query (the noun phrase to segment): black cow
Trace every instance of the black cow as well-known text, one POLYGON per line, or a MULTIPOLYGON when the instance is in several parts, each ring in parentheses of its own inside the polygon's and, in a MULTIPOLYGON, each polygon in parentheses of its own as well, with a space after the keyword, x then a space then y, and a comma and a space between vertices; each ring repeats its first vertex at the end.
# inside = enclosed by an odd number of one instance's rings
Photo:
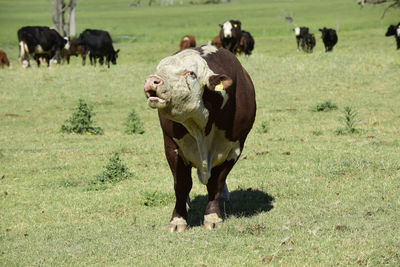
POLYGON ((64 38, 55 30, 45 26, 27 26, 19 29, 17 33, 18 34, 19 48, 19 59, 20 63, 24 66, 30 66, 30 56, 32 55, 39 67, 40 66, 40 62, 43 57, 46 61, 48 66, 50 66, 50 60, 53 59, 57 60, 59 63, 61 56, 61 49, 68 49, 70 43, 64 38))
POLYGON ((315 46, 316 42, 314 34, 307 33, 301 40, 301 46, 302 50, 308 53, 312 53, 313 49, 315 46))
POLYGON ((300 50, 300 43, 304 38, 308 33, 309 35, 309 28, 307 27, 295 27, 297 28, 293 29, 295 33, 297 44, 297 49, 300 50))
POLYGON ((322 38, 325 48, 325 52, 329 52, 333 50, 333 48, 338 41, 338 37, 336 32, 334 29, 330 29, 325 27, 323 29, 319 29, 319 30, 322 34, 321 38, 322 38))
POLYGON ((394 36, 396 40, 397 45, 397 49, 400 49, 400 23, 395 26, 396 25, 391 25, 389 26, 385 35, 386 36, 394 36))
POLYGON ((241 22, 238 20, 229 20, 224 23, 219 25, 221 27, 219 36, 220 36, 222 47, 228 49, 230 52, 234 53, 238 53, 237 52, 240 42, 242 34, 241 27, 241 22))
POLYGON ((243 53, 248 56, 251 55, 253 48, 254 50, 254 46, 255 42, 254 39, 249 32, 243 30, 239 45, 237 52, 238 54, 243 53))
POLYGON ((81 33, 78 40, 78 45, 82 45, 84 47, 85 55, 89 52, 90 63, 96 65, 96 58, 100 58, 98 59, 101 66, 104 62, 104 57, 106 57, 106 63, 109 68, 110 66, 110 62, 115 65, 120 50, 115 51, 113 47, 112 40, 110 35, 107 31, 90 29, 87 29, 81 33))

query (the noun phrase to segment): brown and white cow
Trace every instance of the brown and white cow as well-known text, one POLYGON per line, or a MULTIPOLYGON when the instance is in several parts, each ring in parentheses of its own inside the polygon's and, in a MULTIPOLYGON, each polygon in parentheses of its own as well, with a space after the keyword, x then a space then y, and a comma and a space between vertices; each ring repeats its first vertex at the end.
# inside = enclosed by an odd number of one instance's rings
POLYGON ((221 29, 220 30, 220 34, 219 34, 222 45, 222 47, 227 49, 233 53, 236 53, 239 46, 241 37, 242 35, 241 26, 241 22, 238 20, 229 20, 224 23, 219 25, 221 29))
POLYGON ((63 49, 62 51, 62 55, 63 61, 67 61, 67 63, 68 65, 70 61, 70 57, 73 56, 78 57, 78 55, 81 55, 82 59, 82 65, 85 65, 86 57, 85 50, 84 46, 80 45, 78 45, 78 38, 77 38, 70 40, 70 45, 68 49, 63 49))
POLYGON ((196 47, 196 41, 194 36, 190 35, 186 35, 181 39, 180 44, 180 50, 182 50, 193 47, 196 47))
POLYGON ((3 68, 4 68, 4 64, 5 65, 9 67, 10 67, 10 63, 8 58, 6 54, 3 50, 0 50, 0 67, 3 68))
POLYGON ((254 123, 256 111, 255 93, 253 84, 249 75, 234 55, 226 49, 217 49, 212 46, 203 46, 199 48, 183 50, 160 61, 155 72, 146 79, 144 89, 148 105, 152 108, 157 108, 164 139, 165 154, 174 178, 174 185, 176 201, 171 220, 168 227, 168 232, 185 231, 187 225, 186 220, 188 215, 186 205, 192 185, 191 168, 196 168, 199 180, 207 186, 208 200, 204 218, 204 225, 206 229, 222 226, 222 220, 219 203, 223 196, 229 194, 226 184, 226 177, 241 155, 245 140, 254 123))

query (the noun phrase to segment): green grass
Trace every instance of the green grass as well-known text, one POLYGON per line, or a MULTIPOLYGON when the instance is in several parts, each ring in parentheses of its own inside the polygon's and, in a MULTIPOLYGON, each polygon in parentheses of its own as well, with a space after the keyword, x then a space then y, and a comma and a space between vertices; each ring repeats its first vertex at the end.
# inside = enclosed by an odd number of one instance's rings
POLYGON ((262 266, 268 263, 280 266, 381 265, 398 266, 400 262, 400 116, 399 112, 400 92, 400 53, 396 51, 394 38, 384 38, 387 24, 398 23, 398 10, 390 11, 383 21, 378 20, 385 6, 370 6, 360 9, 354 1, 310 1, 234 1, 230 4, 199 6, 153 7, 129 8, 130 1, 79 1, 77 12, 78 32, 88 27, 110 30, 113 37, 125 35, 136 37, 136 41, 120 41, 114 46, 121 49, 118 65, 109 68, 82 66, 79 59, 72 58, 70 65, 24 69, 18 65, 16 32, 22 25, 47 25, 51 23, 49 0, 15 1, 0 0, 0 48, 6 51, 14 65, 12 69, 0 69, 0 266, 86 266, 90 265, 115 266, 262 266), (202 221, 207 197, 205 187, 198 182, 195 173, 191 198, 193 207, 188 221, 190 228, 184 234, 167 234, 166 229, 174 203, 172 176, 164 155, 162 137, 156 111, 147 107, 143 91, 144 78, 153 72, 159 60, 177 51, 181 35, 194 33, 200 45, 218 34, 218 24, 229 18, 238 18, 255 37, 256 44, 253 56, 239 58, 252 77, 256 90, 258 110, 255 124, 248 138, 243 155, 228 177, 228 185, 232 194, 232 206, 224 208, 226 218, 222 228, 214 231, 204 231, 202 221), (61 133, 60 127, 72 114, 80 97, 92 105, 96 113, 95 121, 105 132, 100 136, 61 133), (132 178, 92 190, 91 184, 114 152, 119 153, 127 167, 135 173, 132 178), (298 25, 309 25, 317 37, 317 45, 313 54, 298 53, 291 27, 282 19, 285 14, 293 15, 298 25), (350 106, 357 111, 358 133, 350 135, 337 135, 333 132, 342 122, 342 107, 350 106), (332 53, 325 54, 318 27, 339 25, 339 42, 332 53), (124 133, 126 118, 133 109, 144 123, 144 134, 130 135, 124 133), (312 112, 309 108, 328 99, 340 108, 329 112, 312 112), (268 132, 261 131, 263 122, 268 122, 268 132))

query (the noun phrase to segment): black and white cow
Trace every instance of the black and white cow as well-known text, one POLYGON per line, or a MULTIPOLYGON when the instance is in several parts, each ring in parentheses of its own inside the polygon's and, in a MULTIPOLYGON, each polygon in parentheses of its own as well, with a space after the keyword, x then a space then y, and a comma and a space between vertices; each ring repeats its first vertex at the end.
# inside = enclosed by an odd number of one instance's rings
POLYGON ((324 27, 323 29, 319 29, 319 30, 322 34, 321 38, 322 38, 325 48, 325 52, 329 52, 333 50, 333 48, 336 44, 338 41, 338 37, 336 31, 336 30, 324 27))
POLYGON ((53 59, 59 62, 61 58, 61 53, 62 49, 69 49, 69 43, 67 39, 68 38, 64 38, 55 30, 45 26, 27 26, 19 29, 17 33, 18 34, 19 48, 19 60, 23 67, 26 67, 30 66, 30 56, 33 56, 39 67, 42 57, 46 60, 48 66, 50 66, 50 60, 53 59))
POLYGON ((385 36, 389 37, 390 36, 394 36, 397 44, 397 49, 400 49, 400 23, 395 26, 396 25, 391 25, 389 26, 385 35, 385 36))
POLYGON ((301 40, 303 40, 306 35, 309 34, 309 28, 307 27, 297 27, 292 30, 295 32, 296 39, 298 52, 300 50, 300 46, 301 40))
POLYGON ((96 59, 99 58, 99 63, 102 65, 104 62, 104 57, 106 57, 106 63, 109 68, 110 66, 110 62, 115 65, 120 50, 115 51, 112 42, 111 36, 107 31, 91 29, 87 29, 81 33, 78 40, 77 44, 83 46, 85 56, 89 52, 90 63, 96 65, 96 59))
POLYGON ((208 203, 205 211, 204 225, 207 230, 222 226, 222 218, 218 202, 229 195, 226 183, 226 179, 228 174, 238 160, 243 150, 246 138, 251 129, 255 119, 256 110, 255 91, 251 78, 235 56, 225 48, 218 49, 210 45, 194 49, 190 48, 181 51, 160 61, 155 72, 146 79, 144 89, 148 105, 152 108, 158 109, 158 113, 164 139, 165 153, 173 176, 176 201, 171 220, 168 226, 168 232, 185 232, 187 215, 186 202, 192 187, 191 169, 196 167, 199 180, 207 187, 208 195, 208 203))
POLYGON ((243 53, 248 56, 251 55, 252 51, 254 48, 255 41, 251 34, 248 32, 243 30, 239 45, 237 52, 239 54, 243 53))
POLYGON ((220 30, 220 34, 219 34, 222 46, 222 47, 227 49, 233 53, 237 53, 238 48, 240 44, 240 42, 242 35, 241 26, 241 22, 238 20, 229 20, 224 23, 219 25, 221 29, 220 30))

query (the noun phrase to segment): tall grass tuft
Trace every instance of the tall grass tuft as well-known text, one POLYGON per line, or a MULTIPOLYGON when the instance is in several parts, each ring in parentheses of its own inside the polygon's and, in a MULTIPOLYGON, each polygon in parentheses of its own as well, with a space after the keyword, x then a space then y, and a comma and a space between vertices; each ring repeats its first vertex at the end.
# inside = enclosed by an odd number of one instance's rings
POLYGON ((78 99, 78 105, 75 111, 70 118, 66 120, 66 124, 61 126, 61 131, 67 133, 87 134, 90 135, 92 134, 97 135, 101 135, 105 132, 99 127, 94 127, 93 124, 92 117, 96 114, 92 110, 93 108, 88 105, 83 99, 78 99))
POLYGON ((343 116, 342 120, 344 124, 344 127, 340 127, 335 130, 336 135, 341 135, 357 133, 360 131, 356 129, 356 125, 358 122, 358 117, 357 119, 358 114, 355 110, 348 106, 347 105, 344 109, 343 116))

